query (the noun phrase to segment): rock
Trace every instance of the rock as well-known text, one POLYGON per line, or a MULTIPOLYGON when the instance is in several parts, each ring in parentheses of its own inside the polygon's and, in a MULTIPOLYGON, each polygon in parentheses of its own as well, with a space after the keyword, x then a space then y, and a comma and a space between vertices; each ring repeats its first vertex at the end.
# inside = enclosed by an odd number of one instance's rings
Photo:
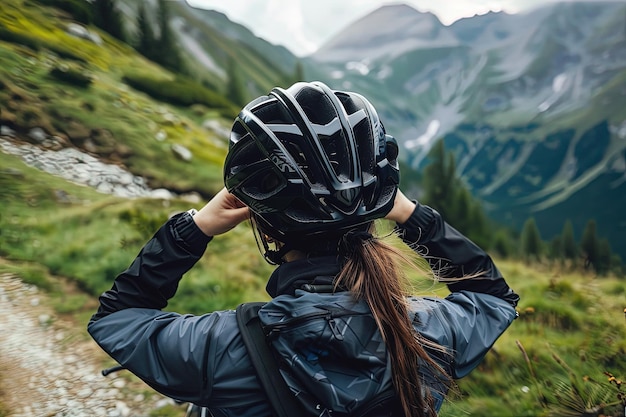
POLYGON ((36 127, 31 129, 28 133, 28 137, 34 140, 35 142, 40 143, 44 142, 48 137, 48 135, 43 129, 39 127, 36 127))
POLYGON ((67 25, 66 32, 71 35, 80 38, 90 41, 98 45, 102 45, 102 40, 100 36, 96 33, 92 32, 85 27, 79 24, 72 22, 67 25))
POLYGON ((180 122, 177 116, 171 113, 167 112, 163 114, 162 115, 165 126, 173 126, 179 123, 180 122))
POLYGON ((47 314, 40 314, 38 318, 39 324, 42 326, 46 326, 50 324, 51 320, 51 316, 47 314))
POLYGON ((54 194, 56 201, 62 204, 70 204, 74 202, 74 200, 65 190, 55 189, 54 194))
POLYGON ((100 45, 104 44, 103 43, 102 39, 98 33, 89 31, 89 39, 94 43, 100 46, 100 45))
POLYGON ((179 144, 173 144, 171 148, 174 154, 180 159, 186 162, 192 161, 191 160, 193 155, 191 151, 185 147, 179 144))
POLYGON ((220 122, 214 119, 209 119, 202 122, 202 127, 215 133, 219 136, 223 138, 229 138, 230 134, 230 128, 227 128, 221 125, 220 122))
POLYGON ((161 142, 167 139, 167 133, 163 130, 159 130, 155 136, 155 139, 160 142, 161 142))
POLYGON ((13 138, 15 137, 16 133, 14 130, 7 126, 2 125, 1 127, 0 125, 0 136, 5 136, 13 138))
POLYGON ((73 36, 85 39, 88 39, 89 35, 89 31, 86 28, 79 24, 73 22, 68 24, 66 29, 67 33, 73 36))
POLYGON ((156 199, 160 199, 169 200, 173 198, 173 194, 168 190, 163 188, 159 188, 152 191, 150 194, 151 197, 156 199))
MULTIPOLYGON (((7 153, 19 156, 27 164, 52 174, 57 175, 73 182, 90 186, 101 192, 129 198, 150 196, 152 192, 142 177, 135 176, 116 165, 103 163, 93 157, 74 148, 65 148, 59 151, 44 150, 29 144, 15 144, 6 140, 0 139, 0 149, 7 153)), ((55 195, 59 201, 76 203, 76 201, 69 195, 62 191, 56 190, 55 195)), ((172 198, 172 194, 168 190, 167 194, 161 191, 157 194, 157 198, 172 198)), ((5 174, 14 175, 21 178, 22 173, 16 170, 16 172, 6 170, 5 174)))
POLYGON ((192 193, 188 193, 180 195, 180 198, 185 201, 191 204, 200 204, 204 201, 201 195, 197 193, 193 192, 192 193))
POLYGON ((120 389, 125 387, 126 385, 125 381, 122 379, 118 379, 114 381, 113 381, 112 385, 116 388, 120 389))

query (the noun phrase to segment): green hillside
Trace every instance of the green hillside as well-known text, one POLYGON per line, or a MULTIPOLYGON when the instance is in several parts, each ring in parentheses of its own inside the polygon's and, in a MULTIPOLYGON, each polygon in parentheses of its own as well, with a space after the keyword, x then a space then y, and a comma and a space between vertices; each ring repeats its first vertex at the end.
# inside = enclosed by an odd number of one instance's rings
MULTIPOLYGON (((0 18, 0 58, 4 65, 0 69, 0 124, 15 130, 18 141, 34 141, 26 134, 33 128, 41 128, 55 140, 55 148, 73 147, 96 156, 103 161, 117 164, 147 179, 151 188, 163 187, 180 193, 195 192, 207 198, 222 187, 222 164, 227 144, 225 138, 201 126, 204 121, 211 120, 227 128, 233 119, 222 116, 223 108, 210 108, 200 105, 177 107, 157 101, 125 84, 123 80, 132 68, 134 74, 146 74, 152 79, 174 79, 174 75, 136 54, 134 50, 92 27, 103 39, 101 46, 69 35, 65 30, 70 19, 64 12, 29 1, 11 0, 4 4, 0 18), (51 74, 57 68, 65 68, 87 76, 92 80, 88 86, 78 86, 73 81, 63 82, 51 74), (182 145, 193 153, 191 160, 183 160, 172 151, 172 145, 182 145)), ((18 261, 38 261, 51 273, 73 278, 90 294, 95 295, 109 287, 113 275, 125 266, 153 230, 172 213, 189 208, 190 202, 183 200, 120 199, 103 195, 38 171, 25 165, 15 157, 0 152, 3 212, 0 221, 2 232, 0 255, 18 261), (64 196, 62 204, 56 198, 61 192, 64 196)), ((259 286, 250 286, 251 271, 262 270, 254 241, 250 235, 247 246, 251 255, 238 258, 244 264, 230 263, 227 268, 240 278, 219 285, 222 268, 198 269, 196 277, 203 277, 201 285, 215 294, 234 285, 242 291, 231 291, 236 302, 248 292, 256 294, 259 286)), ((230 305, 224 297, 218 297, 211 309, 230 305)), ((240 245, 226 238, 222 249, 240 245)), ((191 303, 185 306, 197 312, 207 310, 207 304, 197 309, 191 303)), ((199 279, 191 275, 189 285, 199 279)))
MULTIPOLYGON (((231 122, 233 106, 216 87, 196 99, 205 103, 178 106, 159 101, 125 83, 130 77, 169 82, 178 76, 137 55, 133 49, 92 26, 87 27, 103 39, 101 44, 67 34, 67 24, 74 21, 66 12, 28 0, 3 0, 0 19, 0 124, 16 133, 5 140, 19 144, 29 142, 49 152, 72 147, 146 178, 151 188, 168 188, 179 196, 169 199, 115 197, 38 170, 13 155, 0 151, 0 273, 9 272, 42 289, 53 298, 58 316, 74 317, 80 324, 70 341, 86 340, 85 324, 92 312, 96 297, 110 286, 115 275, 127 267, 146 240, 171 214, 197 206, 222 187, 222 163, 226 150, 226 139, 221 132, 205 127, 207 121, 227 129, 231 122), (40 142, 28 135, 34 127, 45 130, 48 140, 40 142), (192 157, 186 160, 173 151, 173 144, 190 150, 192 157), (81 291, 71 294, 65 293, 64 280, 74 283, 81 291), (188 198, 193 191, 201 196, 198 202, 188 198)), ((503 260, 498 263, 513 288, 521 294, 520 317, 494 347, 478 370, 459 383, 457 399, 445 405, 440 416, 623 416, 626 386, 616 381, 626 379, 626 324, 624 314, 626 291, 623 278, 601 277, 570 271, 566 265, 530 264, 503 260)), ((185 278, 168 309, 197 314, 213 310, 232 308, 244 301, 267 299, 264 282, 272 269, 259 254, 249 225, 245 224, 211 242, 209 252, 185 278)), ((445 295, 445 288, 418 274, 412 274, 417 293, 445 295)), ((0 416, 12 414, 0 401, 0 416)), ((11 376, 0 374, 0 400, 3 379, 11 376)), ((176 409, 171 415, 184 415, 183 410, 176 409)), ((150 416, 163 415, 156 409, 150 416)))

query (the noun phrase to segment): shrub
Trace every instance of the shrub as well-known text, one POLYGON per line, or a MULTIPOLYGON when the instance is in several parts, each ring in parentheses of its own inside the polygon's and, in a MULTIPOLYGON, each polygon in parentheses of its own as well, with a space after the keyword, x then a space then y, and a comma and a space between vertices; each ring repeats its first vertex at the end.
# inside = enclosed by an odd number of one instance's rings
POLYGON ((14 32, 0 25, 0 39, 7 42, 16 44, 23 45, 35 51, 39 50, 41 46, 40 41, 34 37, 24 34, 14 32))
POLYGON ((92 82, 92 77, 88 74, 81 70, 76 69, 66 66, 59 66, 52 69, 49 74, 54 78, 58 80, 81 88, 85 88, 89 86, 92 82))
POLYGON ((575 308, 562 302, 556 302, 553 300, 543 299, 537 301, 532 307, 534 312, 528 317, 533 321, 541 325, 561 330, 578 330, 581 326, 581 321, 575 308))
POLYGON ((50 50, 62 58, 68 59, 79 62, 87 63, 86 59, 78 55, 63 45, 50 42, 22 33, 14 32, 7 28, 0 25, 0 40, 16 44, 25 46, 35 51, 39 51, 43 48, 50 50))
POLYGON ((83 0, 37 0, 37 2, 43 5, 58 8, 68 13, 77 21, 86 24, 91 24, 93 21, 93 14, 90 3, 83 0))
POLYGON ((78 55, 71 50, 61 44, 57 44, 49 42, 43 42, 41 46, 42 46, 58 55, 59 57, 86 64, 89 62, 86 59, 79 55, 78 55))
POLYGON ((162 80, 136 75, 127 74, 123 77, 123 81, 130 86, 135 89, 145 93, 154 98, 178 106, 190 106, 196 104, 201 104, 211 108, 216 108, 226 116, 231 117, 237 113, 238 109, 236 106, 220 94, 207 88, 196 82, 191 80, 180 78, 173 80, 162 80))

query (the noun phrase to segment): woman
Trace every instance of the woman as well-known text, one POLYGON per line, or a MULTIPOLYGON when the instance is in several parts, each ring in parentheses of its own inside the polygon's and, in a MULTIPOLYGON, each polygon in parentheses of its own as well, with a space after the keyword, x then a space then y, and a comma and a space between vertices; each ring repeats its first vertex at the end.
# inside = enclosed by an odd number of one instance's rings
POLYGON ((519 297, 510 289, 488 255, 446 223, 435 210, 410 200, 398 188, 397 143, 384 129, 372 104, 356 93, 334 91, 321 83, 298 83, 286 90, 277 88, 247 105, 234 122, 224 171, 226 187, 197 212, 193 210, 172 217, 145 246, 130 267, 116 278, 112 289, 100 296, 100 307, 89 323, 89 332, 107 353, 158 391, 170 397, 209 407, 214 416, 268 416, 272 414, 252 367, 232 310, 193 316, 160 311, 174 295, 179 281, 203 254, 210 240, 250 218, 267 261, 279 265, 268 280, 267 291, 274 298, 258 312, 265 329, 279 329, 295 317, 308 316, 308 312, 339 311, 337 320, 328 321, 331 337, 315 334, 304 324, 269 336, 273 350, 281 365, 281 374, 305 408, 316 408, 318 416, 362 415, 368 405, 392 396, 384 416, 435 416, 453 379, 462 377, 475 368, 495 341, 516 317, 515 307, 519 297), (448 280, 451 293, 445 299, 406 297, 397 261, 400 251, 372 236, 372 221, 383 218, 394 221, 404 242, 427 259, 437 277, 448 280))

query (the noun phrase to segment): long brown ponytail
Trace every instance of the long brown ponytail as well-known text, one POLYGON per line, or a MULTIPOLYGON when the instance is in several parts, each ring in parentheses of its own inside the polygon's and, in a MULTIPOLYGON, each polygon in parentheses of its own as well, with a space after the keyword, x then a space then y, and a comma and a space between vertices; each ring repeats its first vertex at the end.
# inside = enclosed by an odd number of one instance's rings
POLYGON ((448 386, 451 380, 445 372, 426 352, 425 346, 440 350, 442 348, 424 339, 414 330, 409 316, 405 290, 405 277, 400 267, 400 261, 407 258, 398 249, 376 238, 368 236, 364 238, 350 240, 350 248, 345 252, 346 260, 341 272, 337 277, 335 285, 349 289, 359 299, 364 299, 369 306, 387 347, 392 369, 393 383, 405 417, 436 417, 432 396, 428 387, 421 386, 420 367, 430 367, 438 380, 448 386))

